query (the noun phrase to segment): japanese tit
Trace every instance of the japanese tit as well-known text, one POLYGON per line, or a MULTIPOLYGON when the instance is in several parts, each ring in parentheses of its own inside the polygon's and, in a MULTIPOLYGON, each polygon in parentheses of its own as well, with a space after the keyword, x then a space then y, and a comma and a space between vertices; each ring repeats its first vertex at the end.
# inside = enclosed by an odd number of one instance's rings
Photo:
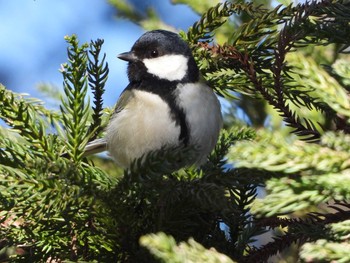
POLYGON ((118 165, 124 168, 129 168, 132 162, 148 153, 163 149, 180 146, 191 147, 196 151, 193 158, 187 161, 186 165, 199 165, 206 161, 207 156, 213 149, 217 141, 222 124, 222 118, 219 101, 214 93, 200 78, 199 70, 192 55, 190 47, 177 34, 163 30, 153 30, 145 33, 137 40, 130 51, 121 54, 117 57, 128 62, 127 72, 130 83, 122 93, 116 105, 114 113, 107 127, 105 137, 88 143, 85 150, 85 155, 107 150, 118 165))

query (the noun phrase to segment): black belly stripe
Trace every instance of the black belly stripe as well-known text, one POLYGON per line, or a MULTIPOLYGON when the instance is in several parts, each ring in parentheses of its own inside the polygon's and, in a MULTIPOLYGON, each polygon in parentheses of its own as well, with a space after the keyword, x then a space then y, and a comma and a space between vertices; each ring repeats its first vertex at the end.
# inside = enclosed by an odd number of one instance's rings
MULTIPOLYGON (((183 142, 184 144, 184 146, 188 146, 189 140, 189 128, 187 123, 185 114, 183 109, 177 106, 176 103, 173 103, 173 105, 170 105, 171 111, 174 116, 175 114, 175 117, 173 117, 178 125, 180 125, 180 131, 179 140, 183 142)), ((173 97, 172 102, 175 102, 175 98, 174 99, 173 97)))
POLYGON ((176 100, 175 92, 178 83, 172 82, 156 79, 152 79, 150 80, 145 80, 137 82, 131 82, 126 89, 127 90, 137 89, 142 90, 156 94, 160 96, 164 100, 168 103, 171 112, 171 116, 176 124, 180 126, 180 130, 179 141, 183 142, 184 146, 188 146, 190 138, 190 132, 188 123, 187 123, 185 114, 183 109, 177 105, 176 100))
POLYGON ((180 121, 180 133, 179 140, 182 140, 184 144, 184 146, 188 146, 189 142, 189 128, 183 110, 181 110, 180 121))

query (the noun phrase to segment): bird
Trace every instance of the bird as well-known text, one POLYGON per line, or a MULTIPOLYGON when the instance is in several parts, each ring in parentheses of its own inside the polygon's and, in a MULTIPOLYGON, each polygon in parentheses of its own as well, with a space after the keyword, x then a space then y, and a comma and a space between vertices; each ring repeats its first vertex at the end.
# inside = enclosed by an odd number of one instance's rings
POLYGON ((107 150, 117 165, 125 169, 129 168, 134 161, 152 152, 179 147, 187 148, 192 147, 196 152, 190 160, 183 162, 180 166, 201 165, 207 161, 207 157, 216 145, 222 125, 222 117, 220 103, 212 88, 208 86, 201 76, 190 47, 178 34, 170 31, 158 29, 146 32, 135 42, 130 51, 119 54, 118 58, 127 62, 127 74, 129 83, 120 96, 116 104, 114 112, 106 128, 104 138, 97 139, 87 144, 85 150, 85 155, 101 152, 107 150))

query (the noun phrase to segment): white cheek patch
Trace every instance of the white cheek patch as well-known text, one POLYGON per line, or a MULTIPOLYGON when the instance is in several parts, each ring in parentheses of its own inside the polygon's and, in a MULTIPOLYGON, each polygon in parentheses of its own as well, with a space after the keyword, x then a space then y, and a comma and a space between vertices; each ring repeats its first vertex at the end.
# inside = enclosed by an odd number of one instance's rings
POLYGON ((148 59, 144 59, 143 62, 147 69, 148 73, 152 74, 156 76, 161 79, 165 79, 170 81, 174 81, 183 79, 186 74, 188 67, 188 60, 185 56, 181 55, 165 55, 160 57, 148 59))

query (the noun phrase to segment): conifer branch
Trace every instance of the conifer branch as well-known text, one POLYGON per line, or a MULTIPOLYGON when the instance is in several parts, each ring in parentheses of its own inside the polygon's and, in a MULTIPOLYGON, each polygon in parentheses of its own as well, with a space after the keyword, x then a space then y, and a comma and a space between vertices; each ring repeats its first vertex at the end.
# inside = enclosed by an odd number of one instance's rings
POLYGON ((104 41, 100 39, 95 41, 91 41, 89 53, 92 56, 88 56, 88 64, 87 68, 89 85, 92 90, 94 97, 94 101, 92 120, 93 121, 89 129, 89 133, 93 133, 89 140, 94 140, 103 128, 101 124, 101 119, 103 107, 103 101, 102 96, 104 92, 104 87, 108 77, 109 70, 107 61, 105 62, 106 55, 104 54, 100 62, 100 54, 102 46, 104 41))
POLYGON ((294 243, 296 243, 299 245, 304 243, 308 241, 310 239, 306 238, 308 237, 295 235, 286 234, 278 237, 273 237, 274 242, 270 242, 260 248, 256 249, 257 248, 249 250, 249 254, 242 258, 243 259, 239 262, 244 262, 248 263, 252 262, 261 263, 267 262, 270 257, 275 255, 280 252, 289 247, 294 243))
POLYGON ((60 106, 64 123, 66 130, 68 153, 74 160, 80 160, 83 156, 84 145, 87 143, 88 138, 87 134, 89 114, 89 101, 85 102, 85 98, 87 93, 88 82, 87 67, 87 50, 88 44, 83 44, 80 48, 79 46, 77 37, 74 35, 65 37, 70 46, 67 50, 68 56, 68 63, 63 64, 61 71, 64 79, 63 83, 64 87, 64 92, 68 100, 62 100, 62 106, 60 106))
POLYGON ((324 239, 331 234, 327 228, 327 225, 348 220, 350 219, 350 203, 338 202, 333 205, 329 205, 328 207, 333 209, 338 212, 325 214, 317 213, 310 213, 304 218, 280 218, 278 217, 259 219, 256 224, 260 227, 276 228, 280 227, 284 228, 288 226, 288 230, 283 235, 273 238, 273 241, 257 249, 250 250, 248 257, 247 255, 242 262, 266 262, 268 258, 274 255, 288 247, 293 243, 297 243, 300 246, 307 242, 311 242, 320 239, 324 239))
MULTIPOLYGON (((233 45, 243 47, 239 51, 232 46, 227 45, 223 48, 206 44, 198 45, 195 53, 206 60, 199 61, 202 71, 211 85, 215 87, 219 94, 226 96, 231 94, 225 89, 237 90, 255 97, 253 88, 248 86, 248 83, 252 83, 255 89, 259 91, 265 100, 279 111, 287 125, 294 128, 294 132, 305 140, 313 142, 318 141, 320 137, 320 133, 313 122, 305 118, 300 117, 291 109, 286 100, 289 99, 293 104, 305 106, 309 109, 315 108, 324 111, 327 117, 331 117, 336 125, 337 129, 348 130, 347 126, 339 115, 328 105, 310 97, 307 90, 299 89, 292 84, 288 72, 294 69, 289 68, 285 60, 286 54, 308 44, 321 45, 335 43, 346 45, 348 36, 343 29, 337 28, 337 21, 341 20, 340 24, 350 22, 346 12, 340 9, 349 10, 349 4, 341 2, 321 1, 322 2, 312 1, 294 7, 290 6, 284 8, 278 7, 262 15, 262 9, 255 9, 255 13, 246 11, 253 18, 247 23, 242 25, 233 38, 233 45), (240 75, 242 69, 246 72, 249 82, 244 81, 240 75), (336 39, 331 37, 331 30, 341 31, 336 39), (270 25, 283 24, 282 30, 273 29, 270 25), (227 50, 234 50, 233 55, 229 56, 227 50), (208 51, 214 56, 207 55, 208 51), (271 70, 271 74, 265 73, 271 70)), ((203 15, 200 24, 197 29, 204 28, 208 17, 212 20, 214 15, 221 18, 235 13, 239 8, 228 4, 221 7, 219 5, 212 9, 212 13, 203 15), (219 12, 220 8, 226 12, 219 12)))
POLYGON ((49 143, 46 130, 48 125, 52 124, 60 120, 59 114, 53 111, 48 110, 43 106, 43 102, 37 99, 27 98, 22 95, 14 93, 8 90, 2 85, 0 83, 0 118, 8 125, 12 127, 12 131, 21 135, 23 139, 31 142, 30 147, 37 150, 42 150, 50 152, 49 147, 49 143))
POLYGON ((241 4, 236 4, 225 1, 227 2, 217 4, 215 7, 210 8, 207 12, 203 14, 199 21, 193 24, 189 29, 186 35, 186 40, 195 45, 199 41, 206 41, 210 42, 212 38, 212 32, 226 22, 226 19, 233 14, 240 15, 243 11, 250 15, 257 14, 261 14, 266 10, 261 6, 254 6, 253 3, 241 4))

